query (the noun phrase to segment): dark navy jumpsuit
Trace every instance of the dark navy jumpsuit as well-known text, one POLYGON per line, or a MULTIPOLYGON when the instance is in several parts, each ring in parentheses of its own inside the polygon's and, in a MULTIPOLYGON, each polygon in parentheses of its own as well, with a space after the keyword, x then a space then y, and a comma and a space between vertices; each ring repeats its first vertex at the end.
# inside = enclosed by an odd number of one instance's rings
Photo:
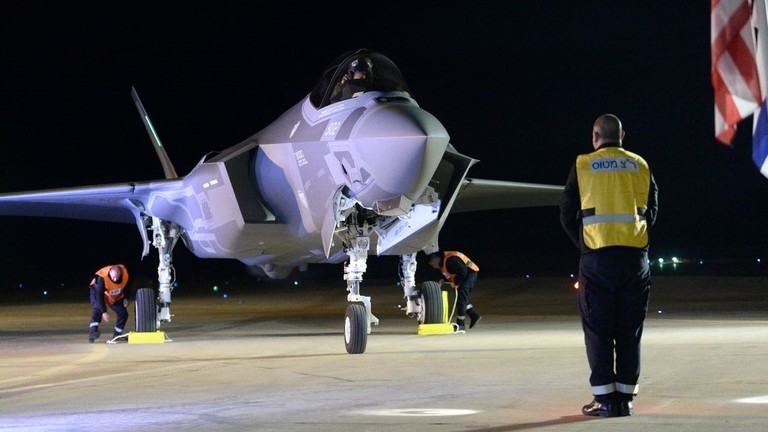
MULTIPOLYGON (((631 401, 637 392, 637 385, 640 373, 640 344, 648 305, 651 283, 647 243, 642 247, 612 246, 593 249, 585 245, 582 202, 579 188, 578 171, 575 163, 568 177, 560 205, 562 227, 581 251, 578 281, 578 299, 588 361, 591 370, 590 383, 595 399, 601 403, 609 403, 613 400, 631 401)), ((641 212, 649 228, 656 220, 658 189, 652 175, 648 172, 650 180, 646 206, 641 212)), ((606 147, 620 147, 619 143, 604 143, 598 151, 606 147)))

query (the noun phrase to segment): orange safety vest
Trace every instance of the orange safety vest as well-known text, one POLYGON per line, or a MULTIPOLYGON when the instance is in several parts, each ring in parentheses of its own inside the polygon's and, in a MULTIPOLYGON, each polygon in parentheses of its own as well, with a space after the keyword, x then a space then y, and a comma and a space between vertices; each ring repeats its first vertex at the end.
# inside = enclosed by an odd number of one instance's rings
POLYGON ((96 275, 100 276, 104 281, 105 288, 104 297, 105 302, 109 305, 113 305, 118 301, 124 299, 124 289, 128 282, 128 272, 124 265, 120 264, 116 264, 121 268, 122 272, 121 283, 116 283, 111 280, 109 276, 109 271, 112 265, 106 266, 97 271, 96 275))
POLYGON ((454 284, 455 275, 448 272, 446 265, 448 258, 455 256, 459 257, 470 269, 476 272, 479 272, 479 267, 468 258, 467 256, 460 252, 456 251, 445 251, 444 256, 443 263, 441 271, 445 278, 450 282, 454 284))

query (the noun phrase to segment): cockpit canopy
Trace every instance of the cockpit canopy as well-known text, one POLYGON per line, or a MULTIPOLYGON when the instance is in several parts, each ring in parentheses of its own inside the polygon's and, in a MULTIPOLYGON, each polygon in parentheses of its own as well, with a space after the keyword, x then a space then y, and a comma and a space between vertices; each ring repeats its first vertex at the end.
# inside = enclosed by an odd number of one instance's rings
POLYGON ((321 108, 333 103, 348 99, 367 91, 379 91, 383 92, 398 91, 410 93, 409 89, 396 65, 388 58, 378 53, 363 49, 358 49, 344 54, 331 63, 310 94, 310 102, 317 108, 321 108))

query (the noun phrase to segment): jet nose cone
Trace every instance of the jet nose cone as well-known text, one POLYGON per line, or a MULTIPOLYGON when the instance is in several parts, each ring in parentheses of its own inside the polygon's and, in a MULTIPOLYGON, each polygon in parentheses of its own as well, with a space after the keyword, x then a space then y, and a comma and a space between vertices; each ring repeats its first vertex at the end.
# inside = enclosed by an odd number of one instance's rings
POLYGON ((424 191, 438 166, 449 143, 449 135, 441 123, 432 115, 414 104, 396 103, 384 103, 367 110, 352 132, 351 138, 358 144, 356 148, 364 164, 364 168, 370 175, 370 181, 361 183, 352 188, 357 199, 366 207, 372 207, 377 202, 402 196, 412 201, 417 199, 424 191))

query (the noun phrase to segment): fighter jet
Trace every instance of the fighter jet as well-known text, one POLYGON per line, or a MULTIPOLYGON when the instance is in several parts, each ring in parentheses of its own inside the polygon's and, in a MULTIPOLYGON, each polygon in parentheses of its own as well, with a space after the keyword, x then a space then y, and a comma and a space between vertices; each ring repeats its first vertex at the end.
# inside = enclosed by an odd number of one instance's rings
POLYGON ((153 332, 171 320, 171 293, 174 280, 173 251, 179 239, 196 257, 236 259, 253 271, 274 278, 286 278, 293 269, 305 270, 309 264, 342 264, 348 302, 344 323, 344 343, 348 354, 364 353, 372 324, 378 324, 369 297, 360 293, 368 256, 399 256, 399 276, 405 302, 404 313, 421 324, 441 323, 445 307, 438 282, 416 283, 416 253, 437 251, 439 231, 451 213, 490 209, 557 205, 563 186, 467 178, 468 169, 478 161, 455 150, 441 121, 419 106, 397 66, 386 55, 360 48, 342 55, 329 64, 311 92, 265 128, 232 147, 204 156, 187 175, 178 176, 134 88, 131 95, 164 169, 165 179, 0 194, 0 215, 58 217, 135 224, 143 241, 142 258, 154 247, 159 259, 157 288, 139 288, 136 298, 136 332, 153 332))

